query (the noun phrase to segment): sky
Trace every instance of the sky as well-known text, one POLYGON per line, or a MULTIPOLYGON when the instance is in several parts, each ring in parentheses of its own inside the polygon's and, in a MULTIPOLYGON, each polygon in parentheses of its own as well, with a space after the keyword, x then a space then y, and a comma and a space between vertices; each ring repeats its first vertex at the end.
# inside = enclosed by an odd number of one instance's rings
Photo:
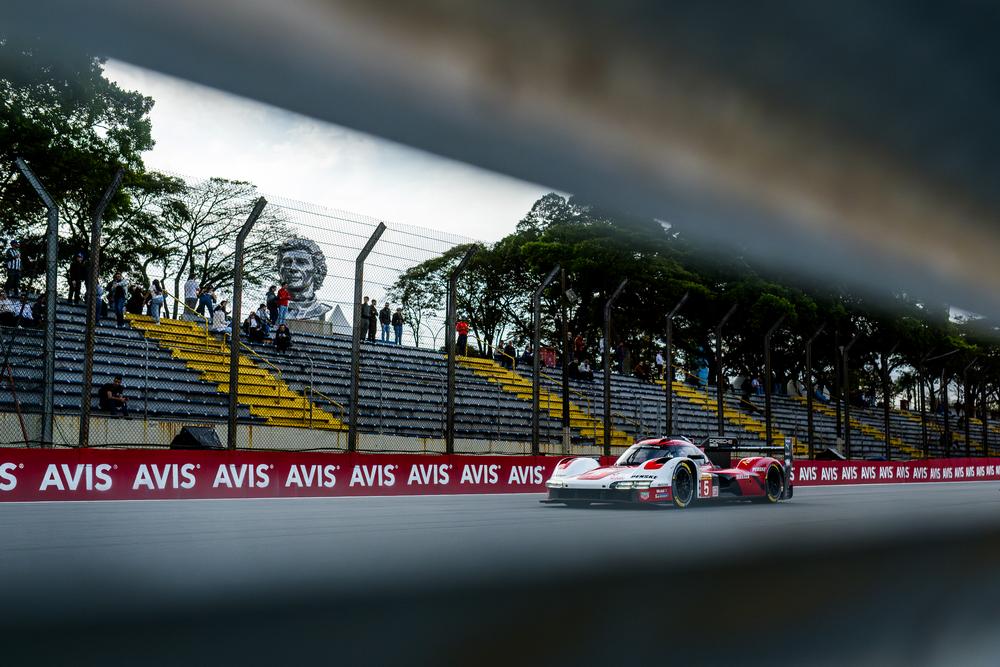
POLYGON ((552 189, 493 173, 361 133, 111 59, 106 66, 106 75, 125 89, 138 90, 156 101, 150 115, 155 147, 143 157, 148 168, 199 178, 216 176, 253 182, 264 193, 355 212, 392 222, 416 225, 486 241, 495 241, 510 232, 538 198, 552 189))

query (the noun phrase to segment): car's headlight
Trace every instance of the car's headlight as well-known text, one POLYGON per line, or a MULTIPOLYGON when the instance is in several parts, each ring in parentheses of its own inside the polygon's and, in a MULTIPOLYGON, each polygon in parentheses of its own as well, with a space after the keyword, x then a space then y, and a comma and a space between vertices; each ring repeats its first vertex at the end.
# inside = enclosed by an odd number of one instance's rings
POLYGON ((546 486, 549 488, 563 488, 567 485, 565 481, 560 479, 551 479, 546 482, 546 486))
POLYGON ((633 488, 640 489, 647 489, 651 486, 651 482, 648 480, 637 481, 633 482, 633 488))
POLYGON ((615 482, 610 485, 612 489, 622 489, 620 490, 630 489, 634 488, 634 483, 630 480, 615 482))

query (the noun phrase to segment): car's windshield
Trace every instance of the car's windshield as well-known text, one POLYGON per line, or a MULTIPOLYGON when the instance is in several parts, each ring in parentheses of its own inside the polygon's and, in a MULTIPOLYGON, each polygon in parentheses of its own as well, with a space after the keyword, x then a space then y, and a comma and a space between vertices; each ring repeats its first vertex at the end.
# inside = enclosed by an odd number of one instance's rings
POLYGON ((615 464, 621 466, 636 466, 652 459, 661 458, 671 458, 681 454, 682 447, 678 445, 633 445, 621 455, 615 464))

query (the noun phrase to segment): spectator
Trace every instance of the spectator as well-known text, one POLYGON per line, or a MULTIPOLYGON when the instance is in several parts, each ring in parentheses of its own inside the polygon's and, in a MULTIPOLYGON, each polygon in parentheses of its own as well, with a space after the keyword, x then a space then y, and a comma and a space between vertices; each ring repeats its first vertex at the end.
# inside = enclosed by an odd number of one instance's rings
POLYGON ((212 313, 210 331, 214 333, 231 333, 231 324, 228 320, 228 313, 227 311, 228 301, 222 300, 212 313))
POLYGON ((268 321, 270 325, 276 325, 278 316, 277 286, 271 285, 268 290, 265 301, 266 309, 268 317, 268 321))
POLYGON ((215 308, 216 297, 212 285, 204 285, 200 288, 198 298, 197 313, 207 318, 212 318, 215 308))
POLYGON ((21 327, 28 328, 33 328, 38 325, 32 309, 32 305, 28 303, 27 294, 22 294, 19 302, 16 306, 16 324, 21 327))
POLYGON ((121 273, 116 273, 112 282, 108 287, 109 303, 111 305, 116 317, 116 323, 118 328, 123 328, 125 324, 124 316, 127 297, 127 286, 121 273))
POLYGON ((763 395, 764 391, 762 386, 759 380, 755 376, 751 381, 751 386, 754 394, 760 396, 758 395, 763 395))
POLYGON ((8 296, 17 296, 20 292, 20 279, 22 266, 18 240, 12 239, 10 242, 10 246, 5 252, 4 256, 7 275, 7 279, 5 288, 8 296))
POLYGON ((375 341, 377 327, 379 315, 376 301, 372 300, 370 304, 368 324, 367 340, 371 342, 375 341))
POLYGON ((160 324, 160 314, 164 301, 164 293, 159 280, 153 279, 149 292, 150 296, 150 302, 151 314, 154 324, 160 324))
POLYGON ((274 337, 274 343, 275 347, 278 351, 283 353, 291 347, 292 336, 288 327, 284 324, 279 324, 274 337))
POLYGON ((662 351, 657 351, 655 361, 657 377, 660 379, 664 379, 665 365, 665 360, 662 351))
POLYGON ((390 330, 392 315, 388 302, 385 302, 379 314, 379 321, 381 324, 381 341, 384 343, 388 343, 390 339, 390 330))
POLYGON ((129 296, 126 302, 125 311, 134 315, 138 315, 142 314, 143 307, 146 301, 146 295, 141 287, 135 284, 128 289, 129 296))
POLYGON ((467 353, 467 346, 469 327, 468 323, 461 319, 459 319, 456 325, 456 331, 458 335, 456 346, 456 353, 465 357, 467 353))
POLYGON ((503 349, 504 355, 509 368, 513 370, 515 366, 516 352, 512 339, 509 339, 503 349))
POLYGON ((88 278, 88 268, 84 258, 84 254, 81 252, 75 255, 71 263, 68 271, 69 295, 68 300, 75 305, 80 303, 82 285, 88 278))
POLYGON ((96 289, 96 303, 95 322, 99 324, 102 318, 107 317, 108 311, 108 305, 105 299, 105 288, 98 282, 96 289))
POLYGON ((124 389, 121 376, 115 376, 112 382, 102 385, 98 391, 99 403, 100 409, 108 412, 112 414, 119 413, 124 417, 128 417, 128 407, 127 409, 128 398, 124 396, 124 389))
POLYGON ((523 364, 533 364, 533 357, 532 346, 530 342, 528 342, 523 349, 522 354, 520 359, 523 364))
POLYGON ((585 351, 586 345, 585 340, 579 333, 574 337, 573 344, 574 355, 577 361, 582 360, 585 355, 585 351))
POLYGON ((252 343, 263 343, 266 339, 265 323, 258 316, 256 312, 252 312, 248 317, 245 324, 246 335, 252 343))
POLYGON ((264 336, 269 338, 271 334, 271 326, 270 312, 265 303, 261 303, 256 312, 256 315, 261 326, 264 336))
POLYGON ((647 366, 644 362, 641 361, 635 365, 633 372, 634 376, 640 380, 645 382, 649 382, 650 378, 649 374, 649 370, 647 366))
POLYGON ((403 332, 403 328, 404 320, 401 308, 397 308, 395 312, 392 316, 391 322, 393 327, 395 339, 395 345, 399 346, 401 343, 403 332))
POLYGON ((188 310, 193 311, 197 308, 199 299, 199 283, 193 270, 189 272, 189 276, 183 287, 184 293, 184 301, 188 310))
POLYGON ((358 326, 361 340, 365 340, 367 335, 368 326, 371 313, 371 305, 369 302, 369 297, 365 296, 361 305, 358 326))
POLYGON ((577 374, 580 379, 592 382, 594 378, 593 373, 587 358, 585 356, 579 363, 577 370, 577 374))
POLYGON ((287 283, 283 282, 277 293, 277 313, 276 324, 281 325, 285 324, 289 303, 291 299, 291 295, 287 288, 287 283))

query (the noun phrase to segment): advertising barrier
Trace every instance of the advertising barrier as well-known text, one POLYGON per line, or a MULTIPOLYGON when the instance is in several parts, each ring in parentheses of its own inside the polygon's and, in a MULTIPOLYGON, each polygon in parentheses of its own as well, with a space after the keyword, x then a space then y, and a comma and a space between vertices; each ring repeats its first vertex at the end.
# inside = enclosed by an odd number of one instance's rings
MULTIPOLYGON (((0 449, 0 501, 204 499, 228 498, 331 497, 544 492, 544 483, 561 457, 388 454, 332 454, 324 453, 69 449, 0 449)), ((980 459, 957 458, 907 462, 846 461, 842 462, 796 461, 795 486, 1000 480, 1000 458, 980 459)))

